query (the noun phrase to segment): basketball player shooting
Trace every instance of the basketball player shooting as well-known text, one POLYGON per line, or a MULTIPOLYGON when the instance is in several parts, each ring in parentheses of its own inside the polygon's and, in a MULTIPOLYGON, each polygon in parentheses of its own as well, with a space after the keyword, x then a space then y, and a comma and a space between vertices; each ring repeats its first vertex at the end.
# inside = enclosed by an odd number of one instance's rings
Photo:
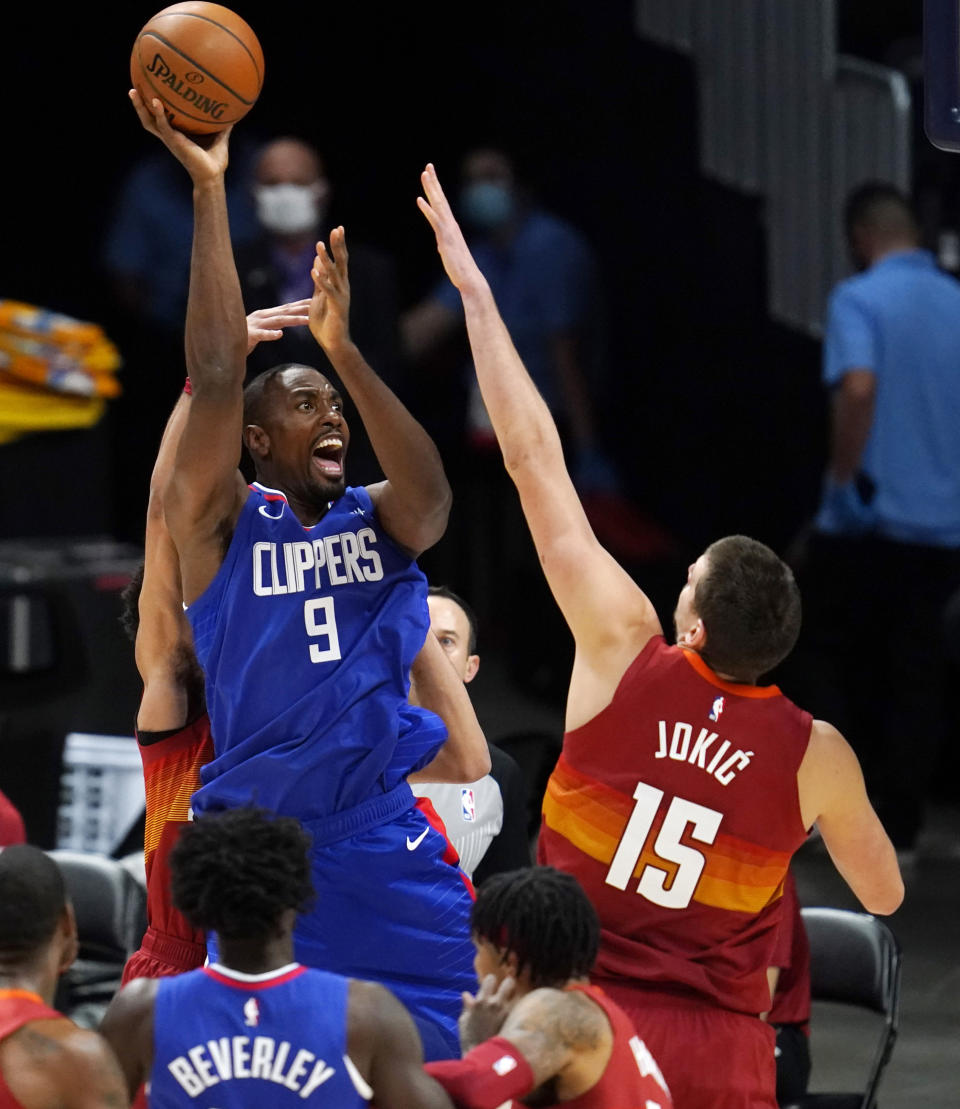
POLYGON ((675 611, 676 646, 667 644, 654 606, 625 570, 601 547, 591 529, 565 466, 558 430, 511 342, 493 297, 464 240, 432 166, 425 167, 418 205, 433 229, 445 271, 461 295, 480 390, 553 594, 576 640, 562 752, 544 798, 539 861, 576 875, 597 909, 604 932, 593 978, 629 1013, 660 1066, 677 1104, 692 1109, 775 1106, 774 1032, 759 1016, 771 1007, 767 979, 789 860, 815 823, 840 873, 868 912, 891 914, 903 900, 903 886, 894 849, 868 798, 857 758, 837 729, 794 706, 776 687, 756 684, 790 652, 799 632, 800 600, 792 573, 768 547, 744 536, 717 540, 691 565, 675 611))
MULTIPOLYGON (((267 371, 244 388, 247 343, 246 320, 230 239, 224 188, 230 127, 202 144, 171 128, 158 99, 148 107, 134 90, 130 95, 143 127, 162 141, 186 168, 193 182, 194 234, 184 351, 193 388, 163 507, 179 558, 184 602, 204 680, 215 753, 191 802, 196 816, 255 803, 301 821, 312 837, 312 878, 321 908, 299 917, 295 938, 298 959, 308 965, 386 984, 415 1015, 428 1058, 456 1055, 461 992, 473 982, 469 921, 473 893, 442 830, 431 823, 428 805, 416 803, 405 777, 431 760, 447 737, 441 718, 407 702, 410 669, 428 633, 427 583, 414 558, 443 535, 452 497, 437 450, 422 428, 368 365, 350 339, 348 258, 343 228, 333 230, 329 251, 319 243, 308 326, 350 393, 387 480, 368 488, 347 488, 343 466, 350 436, 339 392, 310 366, 284 364, 267 371), (254 463, 258 480, 249 487, 238 469, 243 442, 254 463)), ((476 760, 455 772, 479 778, 491 765, 480 733, 476 760)))

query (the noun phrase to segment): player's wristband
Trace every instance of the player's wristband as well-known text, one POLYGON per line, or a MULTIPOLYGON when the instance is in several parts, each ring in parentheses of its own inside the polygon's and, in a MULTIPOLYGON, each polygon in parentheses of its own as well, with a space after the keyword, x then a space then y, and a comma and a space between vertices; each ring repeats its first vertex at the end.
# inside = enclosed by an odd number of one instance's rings
POLYGON ((188 395, 192 395, 192 384, 189 375, 188 375, 185 380, 183 392, 188 395))
POLYGON ((440 1083, 462 1109, 496 1109, 512 1099, 517 1099, 531 1092, 535 1084, 534 1075, 529 1063, 510 1041, 502 1037, 495 1037, 477 1046, 461 1059, 426 1063, 423 1068, 440 1083))

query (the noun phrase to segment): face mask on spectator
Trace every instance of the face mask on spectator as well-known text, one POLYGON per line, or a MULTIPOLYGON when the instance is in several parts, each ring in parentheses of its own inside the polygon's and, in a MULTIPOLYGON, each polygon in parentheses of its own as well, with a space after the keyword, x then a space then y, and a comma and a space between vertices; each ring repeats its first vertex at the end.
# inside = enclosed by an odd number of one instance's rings
POLYGON ((497 229, 510 221, 515 213, 515 202, 512 192, 507 186, 493 182, 479 181, 466 186, 461 193, 461 207, 464 219, 475 227, 487 230, 497 229))
POLYGON ((301 185, 290 183, 257 186, 254 191, 258 217, 263 227, 274 234, 291 235, 303 233, 318 227, 325 215, 327 187, 321 181, 308 185, 301 185))

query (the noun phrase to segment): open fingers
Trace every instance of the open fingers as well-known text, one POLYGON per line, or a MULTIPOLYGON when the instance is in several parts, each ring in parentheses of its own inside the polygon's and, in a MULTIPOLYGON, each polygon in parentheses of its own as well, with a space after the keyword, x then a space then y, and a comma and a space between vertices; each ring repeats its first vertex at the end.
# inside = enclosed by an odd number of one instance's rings
POLYGON ((437 176, 433 163, 428 163, 421 175, 421 180, 428 200, 433 208, 441 214, 450 211, 449 204, 437 176))
POLYGON ((343 240, 343 228, 338 228, 332 233, 329 252, 322 242, 317 242, 317 251, 313 271, 315 288, 322 289, 330 293, 345 294, 348 288, 347 275, 347 259, 346 250, 343 240))
POLYGON ((499 988, 494 996, 493 1000, 498 1003, 505 1003, 513 994, 516 983, 512 977, 508 976, 500 983, 499 988))
POLYGON ((331 231, 330 240, 330 244, 334 260, 338 267, 345 268, 348 262, 348 253, 346 245, 345 230, 341 225, 331 231))
POLYGON ((329 278, 325 274, 321 267, 320 256, 318 255, 311 272, 311 276, 314 284, 315 296, 325 294, 329 288, 330 282, 329 278))
POLYGON ((250 314, 249 319, 254 322, 273 325, 277 323, 284 325, 288 323, 305 322, 309 314, 310 298, 306 298, 295 302, 258 310, 250 314))
POLYGON ((250 329, 256 331, 274 331, 279 328, 285 328, 306 325, 309 321, 309 312, 305 309, 302 314, 292 315, 281 315, 269 317, 263 317, 252 320, 249 324, 250 329))
POLYGON ((146 101, 137 90, 133 89, 129 94, 140 119, 145 128, 161 138, 168 145, 187 142, 186 137, 172 126, 160 99, 155 96, 146 101))
POLYGON ((439 224, 438 217, 427 201, 422 197, 417 196, 417 205, 428 221, 433 229, 437 231, 439 224))
MULTIPOLYGON (((156 111, 153 106, 146 103, 137 89, 130 89, 128 95, 131 101, 140 121, 147 130, 156 131, 156 111)), ((154 101, 154 103, 159 103, 159 101, 154 101)))
POLYGON ((322 274, 330 274, 335 272, 336 266, 335 262, 323 241, 316 242, 316 255, 313 269, 322 274))
POLYGON ((491 973, 485 976, 476 997, 476 1001, 485 1001, 496 995, 498 986, 497 980, 495 975, 491 973))

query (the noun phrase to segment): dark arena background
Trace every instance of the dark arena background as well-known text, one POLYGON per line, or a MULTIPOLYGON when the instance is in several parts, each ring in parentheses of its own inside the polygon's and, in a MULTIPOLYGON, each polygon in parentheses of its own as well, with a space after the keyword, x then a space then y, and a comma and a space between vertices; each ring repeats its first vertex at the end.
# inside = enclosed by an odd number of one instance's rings
MULTIPOLYGON (((704 165, 704 108, 696 50, 644 30, 654 4, 621 0, 488 0, 473 4, 237 3, 231 5, 257 31, 267 60, 263 95, 233 135, 238 152, 277 135, 294 134, 318 146, 334 189, 333 210, 350 238, 389 253, 396 266, 401 311, 417 303, 441 276, 433 239, 416 205, 421 167, 430 160, 453 191, 463 153, 483 145, 507 150, 540 205, 581 229, 597 253, 604 305, 604 346, 592 389, 599 435, 620 476, 620 494, 636 509, 640 534, 623 563, 654 599, 666 628, 688 564, 717 536, 740 532, 762 540, 784 555, 796 549, 817 506, 827 451, 828 407, 820 376, 822 299, 801 311, 771 304, 781 262, 769 248, 775 214, 768 190, 704 165)), ((149 476, 162 428, 183 383, 182 351, 163 345, 125 309, 104 268, 103 244, 126 174, 161 146, 143 131, 127 99, 129 53, 136 33, 156 9, 131 2, 59 10, 21 3, 5 14, 1 298, 23 301, 100 324, 122 352, 121 393, 92 428, 34 432, 0 445, 0 786, 22 809, 32 843, 55 846, 66 734, 131 736, 140 688, 129 645, 118 628, 119 591, 141 554, 149 476)), ((960 1032, 960 930, 956 928, 960 866, 960 800, 957 715, 948 705, 946 735, 933 778, 929 853, 907 884, 906 905, 890 920, 906 951, 902 1027, 879 1100, 884 1109, 955 1104, 955 1069, 946 1062, 960 1032)), ((475 703, 492 741, 524 733, 554 751, 560 738, 571 645, 543 584, 492 583, 495 597, 473 598, 489 616, 475 703)), ((919 208, 924 239, 946 268, 960 268, 960 156, 935 149, 923 133, 922 4, 917 0, 835 0, 835 47, 838 54, 898 72, 910 93, 907 185, 919 208)), ((831 1009, 814 1018, 814 1089, 828 1089, 868 1039, 831 1009)), ((760 151, 778 133, 800 182, 812 179, 804 130, 818 103, 766 100, 757 131, 760 151)), ((405 401, 444 445, 460 433, 443 411, 450 380, 408 374, 397 385, 405 401)), ((850 896, 813 846, 797 862, 803 904, 850 906, 850 896)), ((439 550, 422 559, 427 575, 451 578, 450 564, 439 550)), ((727 0, 698 0, 722 21, 727 0)), ((767 9, 797 10, 794 0, 765 0, 767 9)), ((777 675, 787 695, 803 674, 777 675)), ((731 68, 731 98, 746 75, 731 68)), ((763 65, 764 36, 750 65, 763 65)))

